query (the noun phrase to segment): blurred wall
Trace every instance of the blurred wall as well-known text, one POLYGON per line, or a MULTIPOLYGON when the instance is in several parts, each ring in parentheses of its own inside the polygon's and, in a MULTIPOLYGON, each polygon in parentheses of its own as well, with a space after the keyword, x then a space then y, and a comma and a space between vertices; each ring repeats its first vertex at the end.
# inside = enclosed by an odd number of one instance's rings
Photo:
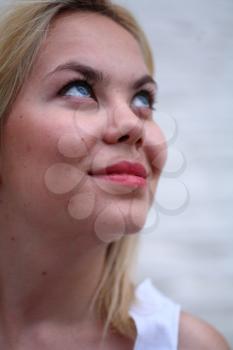
POLYGON ((137 280, 140 281, 149 276, 157 286, 169 296, 181 304, 183 308, 215 325, 227 338, 233 347, 233 181, 233 67, 233 0, 145 0, 141 1, 129 0, 115 1, 124 5, 132 10, 146 31, 153 48, 157 68, 156 77, 159 87, 158 106, 154 117, 163 129, 169 142, 169 155, 167 164, 159 186, 157 196, 144 231, 140 253, 137 280))

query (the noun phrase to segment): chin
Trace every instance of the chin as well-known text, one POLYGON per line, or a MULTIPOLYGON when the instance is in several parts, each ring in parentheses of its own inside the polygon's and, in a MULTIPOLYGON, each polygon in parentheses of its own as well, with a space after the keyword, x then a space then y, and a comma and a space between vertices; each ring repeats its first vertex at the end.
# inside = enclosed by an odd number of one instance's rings
POLYGON ((125 234, 131 234, 129 235, 136 234, 140 234, 144 227, 144 225, 146 221, 146 217, 137 217, 137 222, 135 219, 135 222, 132 222, 132 219, 130 218, 129 222, 126 223, 126 227, 125 234))

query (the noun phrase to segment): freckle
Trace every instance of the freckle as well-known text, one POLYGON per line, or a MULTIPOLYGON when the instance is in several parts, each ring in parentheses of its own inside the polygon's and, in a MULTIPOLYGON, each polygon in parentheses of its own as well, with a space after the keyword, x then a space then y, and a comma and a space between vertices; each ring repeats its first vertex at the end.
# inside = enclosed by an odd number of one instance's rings
POLYGON ((14 241, 15 241, 15 237, 11 237, 11 240, 14 241))
POLYGON ((19 118, 22 119, 23 117, 24 116, 20 115, 19 118))
POLYGON ((48 275, 47 274, 47 271, 43 271, 41 274, 44 276, 48 275))

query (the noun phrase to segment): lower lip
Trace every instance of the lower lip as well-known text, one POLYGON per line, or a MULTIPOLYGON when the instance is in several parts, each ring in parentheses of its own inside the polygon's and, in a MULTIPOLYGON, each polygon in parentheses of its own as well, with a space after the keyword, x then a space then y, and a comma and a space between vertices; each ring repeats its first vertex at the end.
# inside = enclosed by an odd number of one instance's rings
POLYGON ((146 179, 141 177, 132 175, 124 174, 114 174, 110 175, 99 175, 95 176, 95 177, 110 181, 119 183, 126 186, 137 187, 144 187, 146 184, 146 179))

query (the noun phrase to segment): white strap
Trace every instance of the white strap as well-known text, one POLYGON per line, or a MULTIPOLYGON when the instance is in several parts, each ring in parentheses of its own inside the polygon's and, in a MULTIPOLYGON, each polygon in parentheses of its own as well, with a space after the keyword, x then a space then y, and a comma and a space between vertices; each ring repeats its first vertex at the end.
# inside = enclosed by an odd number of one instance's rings
POLYGON ((154 287, 150 279, 147 279, 138 286, 135 292, 138 302, 131 306, 129 313, 134 320, 137 330, 138 335, 135 344, 134 350, 177 350, 178 344, 179 319, 180 317, 180 306, 165 296, 154 287))

